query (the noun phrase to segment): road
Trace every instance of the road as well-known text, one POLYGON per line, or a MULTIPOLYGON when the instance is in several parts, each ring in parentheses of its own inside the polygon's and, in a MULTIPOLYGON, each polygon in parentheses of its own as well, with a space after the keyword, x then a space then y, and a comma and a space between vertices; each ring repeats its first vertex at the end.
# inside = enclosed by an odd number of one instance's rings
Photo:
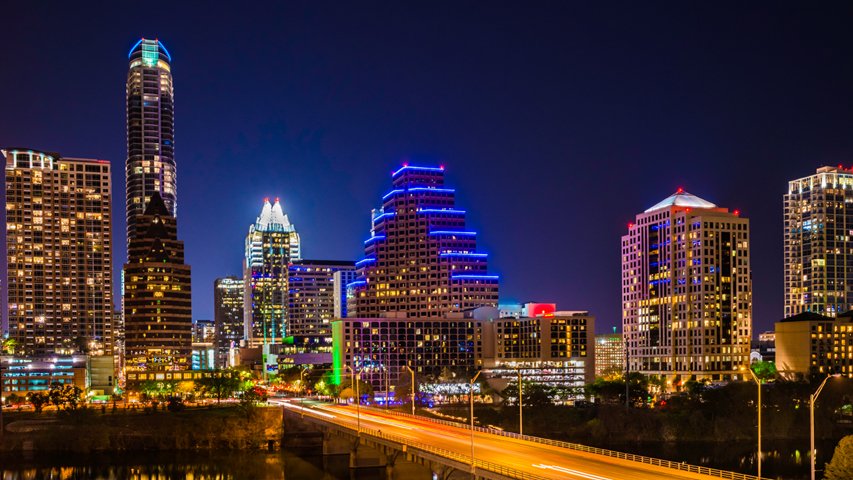
MULTIPOLYGON (((562 480, 601 480, 720 479, 715 477, 656 467, 657 471, 640 468, 636 462, 614 458, 480 432, 474 432, 474 455, 476 459, 500 465, 540 476, 562 480)), ((417 442, 471 457, 471 436, 470 429, 459 428, 423 420, 369 411, 362 409, 360 413, 360 427, 410 439, 417 442)), ((359 418, 355 406, 334 405, 304 400, 305 411, 328 421, 356 422, 359 418)), ((299 400, 286 400, 276 399, 269 401, 298 411, 302 408, 299 400)))

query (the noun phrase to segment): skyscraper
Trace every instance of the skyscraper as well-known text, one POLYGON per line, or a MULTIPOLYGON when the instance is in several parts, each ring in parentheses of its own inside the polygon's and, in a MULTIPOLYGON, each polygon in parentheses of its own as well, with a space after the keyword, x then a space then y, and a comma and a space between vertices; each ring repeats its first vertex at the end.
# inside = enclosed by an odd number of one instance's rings
POLYGON ((635 222, 629 225, 629 233, 622 237, 623 340, 627 342, 629 371, 664 376, 675 381, 702 378, 713 380, 728 380, 740 378, 739 368, 749 363, 752 322, 751 277, 749 246, 749 223, 747 219, 679 189, 676 193, 637 216, 635 222))
POLYGON ((604 377, 611 376, 619 376, 624 374, 624 364, 625 354, 622 343, 622 334, 616 333, 611 333, 607 334, 595 334, 595 375, 604 377))
POLYGON ((785 317, 807 312, 833 317, 853 309, 853 268, 848 267, 848 262, 853 261, 853 187, 853 171, 832 167, 823 167, 818 169, 816 174, 789 182, 788 194, 784 196, 785 234, 785 317))
POLYGON ((371 237, 365 241, 365 258, 356 263, 359 279, 351 283, 347 295, 348 318, 377 318, 384 312, 401 312, 410 317, 440 317, 447 313, 482 306, 498 306, 498 276, 487 274, 487 254, 476 251, 476 233, 465 229, 465 211, 456 209, 454 203, 454 189, 444 188, 444 168, 404 166, 392 174, 393 189, 383 197, 382 207, 372 215, 371 237))
POLYGON ((127 232, 128 243, 134 236, 135 223, 134 217, 143 213, 147 204, 155 192, 159 194, 171 217, 176 217, 176 167, 174 159, 174 92, 171 73, 171 57, 163 44, 157 40, 142 39, 130 50, 126 92, 127 104, 127 144, 126 181, 127 232))
POLYGON ((128 263, 124 265, 125 285, 125 362, 127 370, 185 370, 190 368, 192 349, 191 284, 191 267, 184 262, 184 245, 177 237, 177 220, 171 214, 158 193, 154 192, 143 214, 135 217, 135 235, 131 238, 128 253, 128 263))
POLYGON ((334 309, 333 318, 346 318, 347 314, 347 300, 346 296, 347 292, 347 285, 353 282, 357 279, 357 273, 354 268, 351 270, 339 270, 333 273, 334 293, 333 301, 334 303, 334 309))
POLYGON ((233 345, 237 346, 244 337, 243 304, 243 279, 232 276, 215 280, 214 287, 215 314, 214 318, 216 338, 215 343, 218 367, 226 367, 229 349, 233 345))
POLYGON ((8 287, 8 334, 17 341, 16 352, 33 355, 68 354, 82 350, 97 355, 112 355, 116 353, 113 335, 111 196, 110 166, 108 161, 66 158, 59 154, 20 148, 0 150, 6 162, 6 234, 8 287))
POLYGON ((251 348, 267 343, 276 343, 289 334, 288 317, 288 266, 292 260, 300 260, 300 243, 299 236, 283 212, 278 198, 273 206, 266 198, 261 214, 250 227, 245 246, 244 273, 244 335, 251 348))
POLYGON ((334 316, 334 303, 336 286, 333 275, 337 272, 354 272, 354 261, 306 260, 299 260, 291 263, 289 267, 289 296, 288 315, 290 328, 289 335, 331 335, 331 327, 330 322, 334 316))

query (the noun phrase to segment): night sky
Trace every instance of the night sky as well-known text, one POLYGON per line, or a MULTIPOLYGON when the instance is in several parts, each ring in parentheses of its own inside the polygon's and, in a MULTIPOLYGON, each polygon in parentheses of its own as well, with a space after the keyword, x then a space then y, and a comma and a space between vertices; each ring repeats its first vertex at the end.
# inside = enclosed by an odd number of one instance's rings
POLYGON ((241 272, 244 239, 265 198, 278 197, 302 238, 305 259, 360 259, 369 234, 370 214, 391 187, 390 173, 404 163, 446 167, 446 178, 478 239, 480 250, 490 253, 490 272, 500 274, 501 301, 556 302, 560 310, 590 310, 601 333, 621 323, 620 238, 636 215, 681 188, 751 219, 755 336, 783 316, 783 197, 788 181, 812 174, 821 165, 853 166, 853 40, 851 3, 702 2, 650 3, 513 2, 393 3, 365 2, 273 3, 261 8, 250 2, 169 2, 129 4, 127 9, 86 8, 82 2, 4 4, 0 43, 3 71, 0 83, 0 145, 59 152, 65 156, 110 160, 113 164, 115 279, 125 259, 124 162, 127 156, 125 87, 128 51, 141 37, 161 39, 173 58, 179 235, 193 269, 193 318, 213 318, 213 280, 241 272))

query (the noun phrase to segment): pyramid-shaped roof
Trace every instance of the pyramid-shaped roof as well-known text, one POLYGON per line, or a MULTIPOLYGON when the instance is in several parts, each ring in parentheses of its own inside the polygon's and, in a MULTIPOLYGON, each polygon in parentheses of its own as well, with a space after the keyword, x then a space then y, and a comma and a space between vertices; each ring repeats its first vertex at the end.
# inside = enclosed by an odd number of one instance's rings
POLYGON ((260 216, 256 220, 255 229, 262 231, 292 231, 293 229, 286 215, 283 211, 278 198, 272 206, 267 198, 266 199, 260 216))
POLYGON ((669 197, 646 210, 645 213, 651 212, 655 210, 672 206, 679 206, 695 208, 716 208, 716 205, 680 189, 678 191, 669 197))
POLYGON ((150 198, 150 200, 144 211, 143 215, 157 215, 169 217, 171 216, 171 214, 165 205, 165 204, 158 192, 155 191, 153 195, 150 198))

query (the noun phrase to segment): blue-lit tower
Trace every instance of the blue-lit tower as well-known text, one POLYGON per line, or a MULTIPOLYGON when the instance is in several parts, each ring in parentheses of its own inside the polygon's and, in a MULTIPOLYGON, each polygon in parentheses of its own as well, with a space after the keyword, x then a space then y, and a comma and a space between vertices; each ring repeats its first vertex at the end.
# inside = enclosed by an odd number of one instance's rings
POLYGON ((127 110, 126 204, 128 243, 133 238, 136 225, 134 218, 144 212, 147 204, 155 192, 159 194, 172 217, 176 217, 176 167, 174 157, 174 93, 171 71, 171 57, 163 44, 157 40, 141 39, 134 46, 128 55, 129 65, 126 88, 127 110))
POLYGON ((371 236, 365 243, 365 258, 357 262, 358 279, 347 287, 347 304, 348 318, 375 318, 386 312, 394 312, 410 317, 440 317, 447 313, 483 306, 498 306, 498 277, 487 273, 487 254, 477 252, 475 232, 465 229, 465 211, 455 209, 454 190, 444 187, 444 168, 404 166, 392 174, 393 189, 383 197, 382 208, 373 212, 371 236))

